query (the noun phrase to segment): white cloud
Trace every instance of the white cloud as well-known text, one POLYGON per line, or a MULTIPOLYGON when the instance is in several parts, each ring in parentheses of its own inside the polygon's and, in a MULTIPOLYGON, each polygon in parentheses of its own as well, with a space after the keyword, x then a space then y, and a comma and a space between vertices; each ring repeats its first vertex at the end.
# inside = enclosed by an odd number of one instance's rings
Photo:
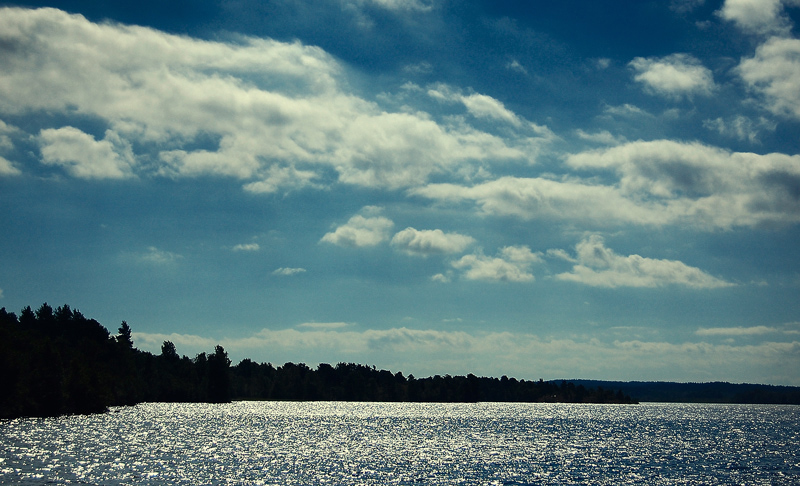
POLYGON ((777 331, 775 328, 765 326, 742 327, 732 327, 700 328, 694 333, 700 336, 749 336, 773 333, 777 331))
POLYGON ((306 272, 306 268, 298 268, 282 267, 277 269, 272 272, 273 275, 282 276, 291 276, 306 272))
POLYGON ((505 107, 503 103, 489 96, 475 93, 465 96, 460 99, 470 113, 477 118, 488 118, 505 121, 513 125, 519 126, 521 122, 517 116, 505 107))
POLYGON ((626 142, 625 137, 612 135, 608 130, 603 130, 593 133, 589 133, 577 128, 576 133, 580 139, 596 143, 607 145, 618 145, 626 142))
POLYGON ((622 105, 616 106, 611 106, 609 105, 604 108, 604 112, 612 115, 626 117, 631 117, 652 116, 651 114, 636 106, 627 103, 622 105))
POLYGON ((424 187, 412 190, 411 194, 437 200, 453 202, 474 201, 485 214, 518 217, 524 219, 576 220, 593 222, 603 225, 612 223, 664 224, 671 217, 662 206, 626 199, 617 188, 573 180, 557 181, 541 178, 521 178, 508 176, 469 187, 452 184, 430 184, 424 187))
POLYGON ((638 210, 644 210, 652 223, 692 222, 713 227, 750 226, 769 223, 791 223, 800 221, 800 201, 797 188, 800 184, 800 157, 774 153, 763 155, 727 151, 722 149, 697 143, 683 143, 665 140, 638 141, 606 149, 585 152, 569 156, 566 164, 579 169, 613 170, 619 177, 618 185, 613 190, 628 203, 636 205, 638 210), (658 217, 650 211, 660 211, 658 217))
POLYGON ((412 227, 409 227, 395 234, 391 241, 392 245, 406 253, 425 256, 432 254, 437 254, 456 253, 461 252, 469 246, 474 243, 474 238, 456 233, 445 233, 441 230, 437 229, 433 230, 418 230, 412 227))
MULTIPOLYGON (((217 175, 242 179, 249 191, 270 193, 313 186, 319 175, 335 173, 341 183, 373 187, 402 188, 421 184, 434 174, 461 174, 465 166, 500 160, 525 160, 533 158, 530 130, 503 138, 474 128, 462 120, 437 122, 427 113, 408 110, 395 114, 346 90, 341 66, 321 49, 300 44, 244 37, 227 43, 170 35, 147 28, 92 23, 83 17, 52 9, 30 10, 5 7, 0 15, 0 32, 17 48, 6 52, 0 78, 0 112, 17 115, 42 111, 99 120, 109 127, 105 140, 97 141, 71 127, 43 132, 43 161, 63 166, 77 177, 122 177, 145 171, 172 176, 217 175), (196 141, 215 141, 199 148, 196 141)), ((515 121, 515 116, 490 97, 464 97, 469 109, 478 116, 515 121)), ((386 7, 426 6, 420 2, 382 2, 386 7)))
POLYGON ((295 190, 307 187, 318 187, 311 181, 317 178, 318 174, 313 171, 303 170, 298 170, 294 167, 281 167, 274 165, 267 169, 265 176, 262 180, 255 182, 245 184, 244 189, 250 192, 259 193, 274 193, 282 190, 287 191, 291 189, 295 190))
POLYGON ((14 164, 5 158, 0 155, 0 176, 9 176, 18 175, 22 172, 14 166, 14 164))
POLYGON ((364 216, 360 214, 351 217, 347 223, 324 235, 321 241, 341 246, 360 247, 374 246, 388 240, 390 231, 394 223, 390 220, 382 216, 364 216))
POLYGON ((345 328, 351 326, 352 324, 345 322, 309 322, 297 325, 298 328, 303 328, 319 330, 332 330, 345 328))
POLYGON ((616 176, 618 180, 601 183, 602 179, 579 179, 574 177, 561 179, 503 177, 469 187, 451 183, 433 184, 411 190, 410 194, 447 202, 474 201, 484 213, 528 219, 538 218, 581 221, 599 226, 627 223, 650 225, 689 224, 704 229, 796 223, 800 218, 800 157, 774 153, 764 155, 734 152, 698 143, 684 143, 666 140, 631 142, 608 148, 587 151, 567 156, 565 164, 575 169, 616 176))
POLYGON ((148 247, 147 251, 139 255, 139 260, 146 263, 160 265, 171 264, 183 258, 182 255, 159 249, 155 247, 148 247))
POLYGON ((250 243, 246 244, 238 244, 233 247, 232 250, 237 252, 241 251, 250 252, 259 251, 260 247, 258 243, 250 243))
MULTIPOLYGON (((0 149, 5 149, 9 150, 12 149, 14 145, 9 135, 20 133, 19 129, 11 125, 6 124, 3 120, 0 120, 0 149)), ((0 176, 11 176, 20 175, 21 171, 10 161, 4 157, 0 155, 0 176)))
POLYGON ((766 35, 771 34, 788 34, 791 28, 791 21, 783 13, 783 3, 797 3, 778 0, 725 0, 724 6, 716 13, 723 19, 734 22, 739 28, 751 33, 766 35))
POLYGON ((768 110, 779 115, 800 119, 800 40, 796 39, 772 38, 757 48, 755 55, 751 58, 743 59, 737 69, 743 80, 748 83, 752 90, 764 98, 768 110))
POLYGON ((635 80, 645 85, 646 89, 652 93, 674 98, 680 98, 684 96, 701 95, 710 95, 715 88, 712 72, 702 65, 699 60, 687 54, 680 53, 658 58, 647 58, 637 57, 628 64, 636 71, 635 80))
POLYGON ((444 101, 462 103, 470 114, 477 118, 487 118, 502 121, 518 127, 522 125, 521 119, 515 114, 506 108, 504 104, 498 100, 489 96, 477 93, 465 95, 445 84, 438 84, 428 89, 428 95, 440 101, 444 101))
POLYGON ((4 298, 4 293, 3 289, 0 289, 0 299, 4 298))
POLYGON ((91 136, 74 127, 65 127, 58 129, 47 129, 40 132, 39 138, 43 164, 63 166, 72 176, 87 179, 117 179, 132 176, 131 168, 134 162, 132 149, 128 142, 120 138, 118 134, 111 130, 107 130, 103 141, 97 141, 91 136))
POLYGON ((557 275, 556 279, 577 282, 596 287, 659 287, 667 285, 680 285, 695 288, 715 288, 732 286, 733 284, 712 276, 697 268, 688 266, 680 261, 645 258, 638 255, 622 256, 605 247, 603 238, 598 235, 593 235, 576 245, 576 262, 571 272, 557 275))
POLYGON ((502 249, 497 257, 489 257, 480 253, 464 256, 458 260, 451 263, 454 268, 464 271, 463 277, 472 280, 523 282, 529 282, 534 280, 534 276, 530 271, 531 264, 542 262, 540 254, 533 253, 527 246, 510 246, 502 249))
POLYGON ((727 119, 719 118, 704 120, 703 127, 717 132, 721 135, 752 143, 760 143, 760 133, 765 130, 774 132, 777 127, 777 123, 770 121, 763 117, 761 117, 756 121, 741 115, 727 119))

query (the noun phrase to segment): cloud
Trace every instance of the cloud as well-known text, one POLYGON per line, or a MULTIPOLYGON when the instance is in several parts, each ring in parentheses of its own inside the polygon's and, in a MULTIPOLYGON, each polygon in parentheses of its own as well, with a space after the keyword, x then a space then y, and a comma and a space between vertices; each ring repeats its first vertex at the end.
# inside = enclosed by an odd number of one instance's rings
POLYGON ((614 175, 617 179, 603 183, 603 179, 568 177, 558 180, 535 178, 504 177, 471 186, 448 183, 432 184, 408 191, 413 195, 454 203, 473 200, 485 214, 524 218, 578 221, 599 226, 624 224, 655 225, 686 224, 705 229, 800 223, 800 157, 776 153, 761 155, 753 153, 733 152, 699 143, 685 143, 666 140, 628 142, 617 146, 571 154, 564 159, 568 167, 586 172, 593 171, 606 177, 614 175))
POLYGON ((700 328, 694 333, 699 336, 749 336, 773 333, 777 331, 775 328, 765 326, 744 327, 727 327, 705 328, 700 328))
POLYGON ((761 117, 756 121, 742 115, 738 115, 727 119, 720 118, 704 120, 702 125, 706 128, 717 132, 721 135, 752 143, 760 143, 760 134, 762 130, 773 131, 777 128, 777 123, 770 121, 763 117, 761 117))
POLYGON ((541 255, 533 252, 526 246, 510 246, 501 249, 497 257, 491 257, 481 254, 466 255, 450 264, 455 268, 464 271, 463 275, 465 279, 474 280, 521 282, 530 282, 535 279, 533 274, 529 271, 532 264, 542 262, 541 255))
POLYGON ((455 233, 445 233, 441 230, 437 229, 433 230, 418 230, 412 227, 410 227, 395 234, 391 241, 391 244, 402 251, 411 254, 425 256, 433 254, 437 254, 456 253, 461 252, 476 241, 471 237, 455 233))
POLYGON ((622 105, 616 106, 611 106, 609 105, 604 108, 604 112, 613 115, 625 117, 631 117, 652 116, 651 114, 636 106, 627 103, 622 105))
POLYGON ((303 328, 319 330, 331 330, 340 329, 352 326, 352 324, 344 322, 309 322, 297 325, 298 328, 303 328))
POLYGON ((63 166, 72 176, 87 179, 119 179, 131 176, 134 159, 130 144, 112 130, 107 130, 103 140, 97 141, 91 136, 74 127, 65 127, 58 129, 48 129, 40 131, 39 140, 43 164, 63 166))
POLYGON ((0 289, 0 299, 4 298, 4 293, 3 289, 0 289))
POLYGON ((764 99, 766 109, 775 114, 800 120, 800 40, 796 39, 772 38, 757 48, 755 55, 751 58, 743 59, 737 68, 737 72, 753 91, 764 99))
POLYGON ((485 214, 533 219, 570 220, 592 222, 603 225, 625 223, 650 224, 663 224, 669 221, 670 216, 661 205, 627 199, 617 188, 574 180, 558 181, 542 178, 523 178, 507 176, 469 187, 448 183, 432 184, 410 191, 411 194, 436 200, 449 202, 474 201, 485 214))
POLYGON ((605 130, 599 131, 595 133, 588 133, 581 129, 577 129, 576 133, 579 138, 587 141, 605 145, 618 145, 626 142, 626 137, 616 136, 605 130))
POLYGON ((503 103, 496 99, 486 95, 475 93, 465 95, 444 84, 440 84, 428 89, 428 94, 433 98, 442 101, 449 101, 462 103, 470 114, 477 118, 484 118, 497 120, 505 122, 515 126, 519 126, 523 123, 516 115, 505 107, 503 103))
POLYGON ((312 182, 314 179, 318 178, 318 174, 313 171, 307 170, 298 170, 293 166, 281 167, 274 165, 266 169, 266 173, 262 180, 245 184, 244 189, 250 192, 268 194, 280 191, 298 190, 307 187, 320 187, 312 182))
POLYGON ((247 244, 239 244, 235 245, 232 249, 233 251, 238 252, 242 251, 249 252, 260 251, 260 246, 256 243, 249 243, 247 244))
POLYGON ((322 237, 321 241, 341 246, 360 247, 375 246, 389 239, 389 233, 394 224, 390 219, 380 216, 366 217, 360 214, 351 217, 347 223, 326 234, 322 237))
POLYGON ((679 261, 651 259, 637 255, 621 256, 604 246, 604 239, 598 235, 592 235, 576 245, 576 263, 573 267, 572 272, 559 274, 555 277, 560 280, 577 282, 596 287, 614 288, 619 287, 661 287, 667 285, 679 285, 695 288, 709 289, 732 286, 733 284, 709 275, 697 268, 688 266, 679 261))
POLYGON ((21 171, 14 166, 14 164, 5 158, 0 155, 0 176, 9 176, 20 175, 21 171))
POLYGON ((566 157, 567 165, 577 169, 613 170, 619 178, 617 185, 611 190, 630 205, 634 205, 644 221, 663 224, 685 222, 724 228, 772 223, 786 224, 800 221, 800 157, 776 153, 761 155, 750 153, 733 152, 699 143, 684 143, 665 140, 637 141, 610 148, 584 152, 566 157), (652 212, 659 211, 660 217, 652 212))
MULTIPOLYGON (((176 177, 214 175, 241 179, 248 191, 268 193, 318 186, 318 180, 337 180, 343 184, 394 189, 424 184, 432 175, 464 173, 464 167, 503 160, 528 160, 533 158, 530 129, 523 125, 524 133, 501 137, 472 127, 463 120, 437 120, 423 111, 388 112, 378 104, 350 92, 341 64, 318 47, 240 36, 226 43, 166 34, 149 28, 90 22, 84 17, 52 9, 29 10, 5 7, 0 14, 0 30, 13 49, 4 51, 0 83, 0 113, 20 115, 42 112, 61 114, 74 125, 42 131, 42 162, 63 166, 72 176, 97 178, 122 177, 147 173, 176 177), (79 130, 79 121, 89 118, 108 127, 104 140, 97 140, 79 130)), ((478 118, 517 120, 501 103, 485 95, 469 95, 462 102, 478 118)), ((427 2, 381 2, 384 7, 427 8, 427 2)))
MULTIPOLYGON (((19 129, 11 125, 6 124, 3 120, 0 120, 0 149, 13 149, 13 143, 9 135, 20 133, 19 129)), ((0 155, 0 176, 9 176, 20 175, 21 171, 10 161, 4 157, 0 155)))
POLYGON ((506 69, 518 72, 527 76, 528 72, 524 66, 523 66, 518 60, 514 59, 512 60, 506 64, 506 69))
POLYGON ((783 7, 784 3, 794 4, 798 2, 777 0, 725 0, 724 5, 717 13, 722 19, 733 22, 741 29, 747 32, 761 35, 778 34, 787 35, 791 29, 791 21, 783 13, 783 7))
POLYGON ((272 274, 278 276, 291 276, 306 272, 306 269, 302 268, 296 268, 282 267, 273 271, 272 274))
POLYGON ((634 78, 637 82, 642 83, 649 92, 671 98, 691 97, 693 95, 711 95, 715 87, 711 71, 703 66, 700 61, 690 55, 680 53, 658 58, 647 58, 637 57, 628 64, 637 72, 634 78))
POLYGON ((148 247, 147 251, 139 255, 139 260, 146 263, 161 265, 171 264, 183 258, 182 255, 159 249, 155 247, 148 247))

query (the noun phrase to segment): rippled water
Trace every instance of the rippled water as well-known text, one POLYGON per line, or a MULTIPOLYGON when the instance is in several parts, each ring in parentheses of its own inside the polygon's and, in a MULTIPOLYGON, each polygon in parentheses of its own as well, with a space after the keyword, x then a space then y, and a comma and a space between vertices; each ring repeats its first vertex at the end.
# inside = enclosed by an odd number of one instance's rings
POLYGON ((108 414, 47 419, 23 419, 0 422, 0 484, 244 484, 287 485, 484 484, 501 485, 556 484, 800 484, 800 407, 782 406, 646 404, 632 406, 552 404, 405 404, 322 402, 240 402, 223 405, 195 404, 148 404, 114 409, 108 414))

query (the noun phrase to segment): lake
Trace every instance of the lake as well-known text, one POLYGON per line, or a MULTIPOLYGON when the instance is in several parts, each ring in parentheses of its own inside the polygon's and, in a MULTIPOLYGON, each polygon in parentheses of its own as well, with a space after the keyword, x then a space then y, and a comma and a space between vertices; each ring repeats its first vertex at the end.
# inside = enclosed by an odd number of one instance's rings
POLYGON ((66 484, 121 485, 125 484, 338 485, 475 485, 596 484, 601 485, 800 484, 800 406, 679 404, 616 405, 487 403, 451 404, 327 402, 236 402, 229 404, 147 404, 115 408, 106 414, 39 419, 22 419, 0 422, 0 484, 66 484))

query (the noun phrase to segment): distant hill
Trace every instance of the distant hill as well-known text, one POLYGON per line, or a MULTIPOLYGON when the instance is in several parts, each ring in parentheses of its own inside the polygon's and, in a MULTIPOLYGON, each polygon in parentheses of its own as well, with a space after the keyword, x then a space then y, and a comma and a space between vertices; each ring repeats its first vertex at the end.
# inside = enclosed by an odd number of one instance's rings
POLYGON ((632 381, 632 382, 570 379, 572 380, 554 380, 553 382, 566 381, 589 388, 599 387, 618 390, 639 402, 674 402, 697 403, 731 403, 754 404, 800 404, 800 387, 753 384, 736 384, 725 382, 690 383, 632 381))

